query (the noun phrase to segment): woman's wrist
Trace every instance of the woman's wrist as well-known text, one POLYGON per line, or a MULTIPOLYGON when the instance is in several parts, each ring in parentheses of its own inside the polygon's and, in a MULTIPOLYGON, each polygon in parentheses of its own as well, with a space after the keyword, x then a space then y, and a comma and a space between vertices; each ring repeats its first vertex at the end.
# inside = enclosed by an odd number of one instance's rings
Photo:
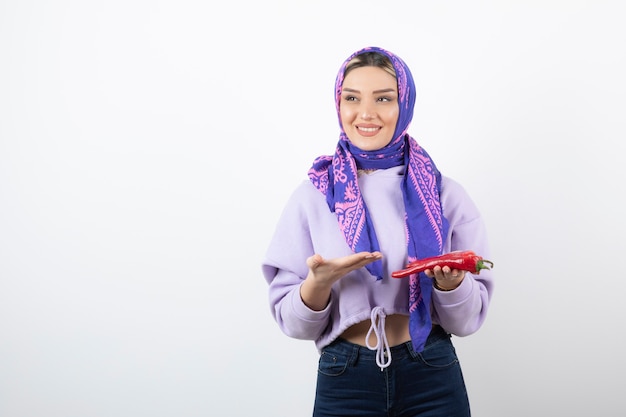
POLYGON ((446 288, 442 287, 438 284, 437 280, 433 280, 433 284, 434 288, 440 291, 446 292, 451 291, 459 287, 462 281, 462 280, 457 283, 456 284, 454 287, 450 288, 446 288))
POLYGON ((300 284, 300 296, 304 304, 309 308, 315 311, 319 311, 324 310, 330 301, 331 287, 324 285, 319 285, 314 279, 308 278, 300 284))

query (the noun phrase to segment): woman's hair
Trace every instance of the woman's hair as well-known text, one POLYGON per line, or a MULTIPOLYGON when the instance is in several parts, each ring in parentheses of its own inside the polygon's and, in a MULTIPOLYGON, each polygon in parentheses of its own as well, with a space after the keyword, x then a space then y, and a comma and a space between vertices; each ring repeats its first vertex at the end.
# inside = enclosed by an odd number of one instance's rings
POLYGON ((397 78, 393 65, 391 61, 388 57, 377 52, 366 52, 356 56, 346 65, 344 73, 344 77, 351 71, 357 68, 371 66, 381 68, 387 72, 395 78, 397 78))

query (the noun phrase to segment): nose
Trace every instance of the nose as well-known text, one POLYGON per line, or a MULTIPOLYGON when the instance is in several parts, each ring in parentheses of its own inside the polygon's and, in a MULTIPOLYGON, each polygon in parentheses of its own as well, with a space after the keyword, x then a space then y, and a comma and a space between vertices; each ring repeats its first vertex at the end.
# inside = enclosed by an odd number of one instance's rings
POLYGON ((360 114, 361 112, 361 118, 365 120, 370 120, 374 118, 375 118, 376 114, 373 105, 370 103, 364 102, 361 109, 360 114))

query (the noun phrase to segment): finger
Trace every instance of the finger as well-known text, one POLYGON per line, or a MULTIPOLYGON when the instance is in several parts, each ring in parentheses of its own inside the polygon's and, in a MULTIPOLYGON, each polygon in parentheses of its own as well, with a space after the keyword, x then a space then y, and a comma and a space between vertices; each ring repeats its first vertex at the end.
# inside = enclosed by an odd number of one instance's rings
POLYGON ((445 278, 445 274, 443 271, 442 267, 438 266, 435 266, 433 269, 434 278, 438 280, 446 279, 445 278))
POLYGON ((362 252, 352 255, 347 258, 347 263, 348 265, 361 267, 376 261, 382 258, 382 254, 379 252, 362 252))
POLYGON ((306 260, 307 265, 310 269, 314 269, 321 265, 324 261, 321 255, 317 254, 315 254, 308 258, 307 257, 307 262, 306 260))
POLYGON ((454 278, 454 279, 463 278, 464 278, 465 272, 466 271, 460 270, 456 270, 456 269, 452 271, 454 278))
POLYGON ((365 259, 378 259, 382 258, 382 253, 380 252, 376 251, 374 252, 360 252, 353 255, 351 256, 365 259))

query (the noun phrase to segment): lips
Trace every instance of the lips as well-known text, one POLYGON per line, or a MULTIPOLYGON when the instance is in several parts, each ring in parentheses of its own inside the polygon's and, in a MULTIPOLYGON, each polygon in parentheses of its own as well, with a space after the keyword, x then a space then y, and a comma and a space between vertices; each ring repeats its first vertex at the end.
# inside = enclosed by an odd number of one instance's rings
POLYGON ((363 136, 373 136, 377 134, 381 129, 381 127, 377 126, 356 126, 357 131, 363 136))

